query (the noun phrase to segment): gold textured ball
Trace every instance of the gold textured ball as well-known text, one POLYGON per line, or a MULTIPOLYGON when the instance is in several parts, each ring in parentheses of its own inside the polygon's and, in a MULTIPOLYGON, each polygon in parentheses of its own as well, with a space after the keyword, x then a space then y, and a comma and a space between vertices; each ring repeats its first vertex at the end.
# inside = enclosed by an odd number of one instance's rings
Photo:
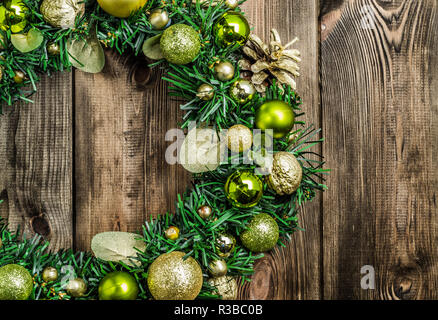
POLYGON ((294 193, 299 187, 302 180, 303 174, 302 168, 300 164, 293 154, 286 152, 279 152, 274 155, 270 176, 269 174, 268 179, 268 184, 277 194, 282 195, 290 195, 294 193))
POLYGON ((177 24, 171 26, 164 31, 160 39, 160 48, 165 59, 169 62, 174 64, 183 65, 190 63, 197 57, 201 49, 201 42, 199 34, 195 29, 190 26, 183 24, 177 24))
POLYGON ((43 270, 42 274, 42 278, 44 282, 52 282, 57 280, 58 278, 58 272, 56 268, 52 267, 47 267, 43 270))
POLYGON ((198 98, 204 101, 208 101, 214 98, 214 88, 209 84, 203 84, 198 88, 197 93, 198 91, 197 96, 198 98))
POLYGON ((191 257, 184 260, 185 252, 174 251, 173 252, 160 255, 149 267, 147 283, 152 296, 157 300, 194 300, 200 292, 203 284, 203 276, 201 268, 196 260, 191 257))
POLYGON ((275 247, 278 241, 279 235, 279 228, 277 223, 269 214, 262 213, 254 216, 248 225, 247 228, 240 236, 242 243, 245 247, 251 251, 256 253, 269 251, 275 247))
POLYGON ((235 248, 236 242, 236 240, 234 236, 230 234, 226 233, 220 233, 216 239, 215 245, 216 251, 217 254, 222 258, 228 258, 233 252, 235 248))
POLYGON ((201 218, 205 220, 211 217, 212 213, 213 212, 211 207, 207 205, 205 205, 198 208, 197 212, 201 218))
POLYGON ((224 300, 236 300, 237 298, 238 290, 238 286, 236 281, 233 277, 229 276, 221 276, 223 277, 212 278, 208 280, 208 282, 211 286, 215 287, 213 294, 216 294, 221 296, 223 301, 224 300))
POLYGON ((170 240, 177 240, 179 238, 179 234, 180 232, 179 228, 175 226, 172 226, 165 230, 165 237, 170 240))
POLYGON ((249 81, 244 79, 239 79, 232 84, 230 88, 230 95, 234 101, 242 105, 247 103, 253 99, 256 93, 256 89, 253 84, 249 81))
POLYGON ((15 264, 9 264, 0 268, 0 300, 27 300, 31 294, 33 289, 33 280, 31 275, 27 269, 19 265, 15 264))
POLYGON ((235 125, 228 129, 226 137, 227 145, 230 150, 234 152, 239 153, 249 150, 251 148, 253 141, 253 135, 250 129, 244 125, 238 124, 240 125, 235 125))
POLYGON ((162 9, 155 9, 150 14, 148 19, 152 26, 155 30, 161 30, 165 28, 168 25, 169 21, 169 16, 168 12, 162 9))
POLYGON ((235 69, 234 65, 230 62, 226 61, 220 61, 222 62, 217 62, 214 66, 214 72, 218 80, 223 81, 229 81, 233 79, 235 74, 235 69))
POLYGON ((47 51, 49 55, 56 56, 60 54, 60 48, 59 44, 52 42, 47 45, 47 51))
POLYGON ((213 260, 209 265, 209 270, 210 274, 214 277, 219 277, 223 276, 227 274, 228 270, 227 264, 225 260, 213 260))
POLYGON ((40 7, 40 11, 43 16, 44 20, 51 25, 55 27, 64 29, 73 28, 75 24, 76 17, 83 14, 85 10, 85 5, 82 0, 43 0, 43 1, 40 7))
POLYGON ((81 297, 85 294, 87 290, 87 286, 86 282, 82 279, 81 278, 77 278, 69 281, 66 288, 67 293, 71 296, 76 298, 81 297))
POLYGON ((100 6, 104 11, 113 16, 120 18, 127 18, 134 12, 142 8, 147 2, 147 0, 97 0, 100 6))

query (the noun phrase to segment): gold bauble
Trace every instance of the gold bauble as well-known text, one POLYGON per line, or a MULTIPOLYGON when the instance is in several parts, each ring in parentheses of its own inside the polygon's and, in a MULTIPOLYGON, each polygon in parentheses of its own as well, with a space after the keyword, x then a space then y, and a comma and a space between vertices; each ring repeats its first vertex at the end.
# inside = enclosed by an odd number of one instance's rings
POLYGON ((240 125, 235 125, 228 129, 226 137, 227 145, 230 150, 234 152, 239 153, 249 150, 251 148, 253 141, 253 135, 251 131, 248 127, 238 124, 240 125))
POLYGON ((147 2, 147 0, 97 0, 100 6, 104 11, 113 16, 121 18, 126 18, 130 16, 134 12, 142 8, 147 2))
POLYGON ((44 282, 52 282, 57 280, 58 278, 58 272, 56 268, 52 267, 47 267, 43 270, 42 274, 42 278, 44 282))
POLYGON ((174 251, 173 252, 160 255, 149 267, 147 283, 152 296, 157 300, 194 300, 200 292, 203 284, 203 276, 201 268, 196 260, 190 257, 184 260, 185 252, 174 251))
POLYGON ((236 240, 234 236, 230 234, 226 233, 221 233, 217 236, 215 244, 216 254, 222 258, 228 258, 233 252, 235 248, 236 242, 236 240))
POLYGON ((208 268, 210 273, 213 277, 219 277, 223 276, 227 274, 228 270, 227 264, 225 260, 214 260, 209 264, 208 268))
POLYGON ((52 42, 47 45, 47 51, 49 55, 56 56, 60 54, 60 47, 58 43, 52 42))
POLYGON ((76 298, 81 297, 85 294, 87 290, 87 286, 86 282, 82 279, 81 278, 77 278, 69 281, 66 288, 67 293, 71 296, 76 298))
POLYGON ((19 84, 23 83, 26 78, 25 74, 20 70, 16 70, 14 75, 13 79, 15 83, 19 84))
POLYGON ((202 206, 197 209, 197 212, 201 218, 205 220, 211 217, 212 213, 212 208, 210 206, 206 205, 202 206))
POLYGON ((217 62, 214 66, 214 72, 218 80, 223 81, 229 81, 233 79, 235 74, 235 68, 233 64, 227 61, 219 61, 221 62, 217 62))
POLYGON ((233 277, 229 276, 221 276, 223 277, 212 278, 208 280, 208 283, 216 289, 213 290, 213 294, 216 294, 221 296, 223 301, 224 300, 236 300, 237 298, 238 290, 238 286, 236 281, 233 277))
POLYGON ((197 96, 198 98, 204 101, 208 101, 214 98, 214 88, 209 84, 203 84, 198 88, 197 93, 198 91, 197 96))
POLYGON ((172 226, 165 230, 165 237, 170 240, 177 240, 179 236, 180 230, 176 226, 172 226))
POLYGON ((239 104, 243 105, 247 103, 253 99, 256 93, 256 89, 252 82, 244 79, 241 79, 237 80, 231 85, 230 90, 230 95, 233 100, 239 104))
POLYGON ((154 9, 149 16, 149 21, 154 29, 158 30, 162 30, 163 29, 168 25, 169 21, 169 16, 168 12, 162 9, 154 9))
POLYGON ((286 152, 277 152, 273 158, 273 162, 270 174, 268 178, 268 184, 277 194, 282 195, 290 195, 296 191, 299 187, 302 180, 303 173, 302 168, 300 164, 293 154, 286 152))
POLYGON ((85 10, 85 5, 82 0, 43 0, 43 1, 40 7, 40 11, 45 21, 54 27, 66 29, 71 28, 75 26, 76 17, 83 14, 85 10))

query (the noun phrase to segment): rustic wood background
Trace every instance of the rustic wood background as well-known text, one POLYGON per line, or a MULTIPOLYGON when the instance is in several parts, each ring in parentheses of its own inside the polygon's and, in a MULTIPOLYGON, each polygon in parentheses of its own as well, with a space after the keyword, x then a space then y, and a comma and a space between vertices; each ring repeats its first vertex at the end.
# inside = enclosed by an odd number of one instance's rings
MULTIPOLYGON (((274 251, 257 264, 253 281, 242 287, 240 294, 241 299, 438 299, 438 222, 436 198, 437 187, 438 123, 438 24, 436 0, 250 0, 243 6, 256 33, 268 39, 270 28, 277 28, 285 42, 297 35, 301 40, 298 45, 303 55, 302 75, 298 82, 299 91, 304 98, 308 121, 322 127, 326 142, 320 150, 333 170, 328 181, 329 190, 304 208, 300 216, 301 224, 307 231, 296 233, 288 248, 274 251), (361 268, 364 264, 374 266, 376 273, 376 289, 361 290, 361 268)), ((39 233, 52 241, 53 248, 88 249, 93 235, 107 230, 137 231, 146 218, 173 209, 177 193, 184 191, 189 183, 189 176, 180 167, 167 165, 164 160, 166 130, 176 127, 182 115, 176 102, 168 100, 165 83, 152 80, 160 75, 147 73, 143 63, 107 52, 108 62, 103 74, 91 75, 76 71, 43 78, 33 104, 24 104, 6 109, 6 114, 0 118, 0 196, 5 202, 0 208, 0 215, 7 218, 13 229, 21 225, 28 234, 39 233)))

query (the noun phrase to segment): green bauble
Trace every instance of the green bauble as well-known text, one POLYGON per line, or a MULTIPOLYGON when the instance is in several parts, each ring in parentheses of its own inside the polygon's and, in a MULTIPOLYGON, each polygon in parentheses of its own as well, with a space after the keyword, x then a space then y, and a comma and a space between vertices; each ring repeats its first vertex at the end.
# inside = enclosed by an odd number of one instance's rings
POLYGON ((137 297, 139 292, 139 288, 136 280, 130 273, 117 271, 108 274, 102 279, 99 285, 98 291, 100 300, 135 300, 137 297))
POLYGON ((236 45, 243 46, 247 41, 250 34, 250 27, 248 22, 245 17, 241 14, 233 11, 229 11, 222 15, 218 20, 214 26, 213 31, 217 45, 224 48, 236 45))
POLYGON ((253 84, 249 81, 244 79, 239 79, 232 84, 230 88, 230 95, 234 101, 242 105, 247 103, 252 100, 256 93, 256 89, 253 84))
POLYGON ((32 277, 28 271, 23 267, 19 265, 14 264, 10 264, 4 266, 0 268, 0 300, 27 300, 32 292, 33 288, 33 281, 32 277))
POLYGON ((225 187, 225 192, 228 199, 233 206, 240 208, 249 208, 257 205, 259 202, 263 194, 263 183, 253 172, 249 171, 237 171, 228 177, 225 187))
POLYGON ((295 115, 292 107, 287 103, 283 101, 276 100, 272 100, 265 103, 257 110, 256 115, 255 121, 256 127, 262 130, 272 129, 274 134, 274 138, 278 139, 284 137, 291 132, 295 122, 295 115))
POLYGON ((242 243, 245 247, 251 251, 256 253, 268 251, 274 248, 277 243, 279 236, 279 228, 277 223, 270 215, 262 213, 253 217, 253 218, 247 227, 248 229, 243 232, 240 237, 242 243))
POLYGON ((0 7, 0 29, 6 30, 10 28, 13 33, 15 33, 23 31, 27 24, 27 15, 29 11, 28 7, 24 3, 23 1, 19 0, 5 0, 0 7))
POLYGON ((166 29, 161 36, 160 43, 161 50, 164 57, 168 62, 180 65, 188 64, 194 60, 200 52, 201 44, 200 38, 198 32, 188 25, 180 24, 176 24, 166 29))

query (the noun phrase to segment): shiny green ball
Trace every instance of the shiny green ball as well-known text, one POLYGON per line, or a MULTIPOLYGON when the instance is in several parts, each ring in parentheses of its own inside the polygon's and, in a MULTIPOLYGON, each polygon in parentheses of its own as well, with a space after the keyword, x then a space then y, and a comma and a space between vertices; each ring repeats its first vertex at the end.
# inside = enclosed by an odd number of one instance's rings
POLYGON ((27 16, 29 12, 28 8, 23 1, 19 0, 5 0, 0 7, 0 29, 6 30, 10 28, 13 33, 17 33, 23 31, 27 24, 27 16))
POLYGON ((160 47, 164 57, 167 61, 174 64, 183 65, 192 62, 199 54, 201 47, 201 41, 198 32, 190 26, 182 24, 177 24, 169 27, 163 33, 160 40, 160 47))
POLYGON ((256 253, 268 251, 274 248, 277 243, 279 236, 279 228, 277 222, 268 214, 263 213, 255 216, 248 225, 246 230, 241 234, 240 238, 244 246, 251 251, 256 253))
POLYGON ((31 294, 33 289, 33 281, 32 277, 28 271, 23 267, 19 265, 14 264, 10 264, 4 266, 0 268, 0 300, 27 300, 31 294))
POLYGON ((249 81, 244 79, 237 79, 230 87, 230 95, 233 100, 238 103, 243 105, 247 103, 252 100, 256 93, 256 89, 253 84, 249 81))
POLYGON ((112 272, 106 275, 101 281, 98 288, 99 300, 135 300, 139 292, 139 288, 136 280, 130 273, 117 271, 116 272, 112 272))
POLYGON ((284 137, 291 132, 295 122, 295 115, 292 107, 286 102, 277 100, 265 102, 256 112, 256 116, 255 121, 256 127, 262 130, 272 129, 274 134, 274 138, 279 139, 284 137))
POLYGON ((250 33, 250 27, 248 22, 245 17, 241 14, 233 11, 229 11, 222 15, 214 25, 213 31, 217 45, 224 48, 236 45, 243 46, 247 41, 249 37, 250 33))
POLYGON ((229 176, 225 185, 225 192, 228 199, 233 206, 240 208, 249 208, 257 205, 262 197, 263 193, 263 183, 253 172, 249 171, 237 171, 229 176))

